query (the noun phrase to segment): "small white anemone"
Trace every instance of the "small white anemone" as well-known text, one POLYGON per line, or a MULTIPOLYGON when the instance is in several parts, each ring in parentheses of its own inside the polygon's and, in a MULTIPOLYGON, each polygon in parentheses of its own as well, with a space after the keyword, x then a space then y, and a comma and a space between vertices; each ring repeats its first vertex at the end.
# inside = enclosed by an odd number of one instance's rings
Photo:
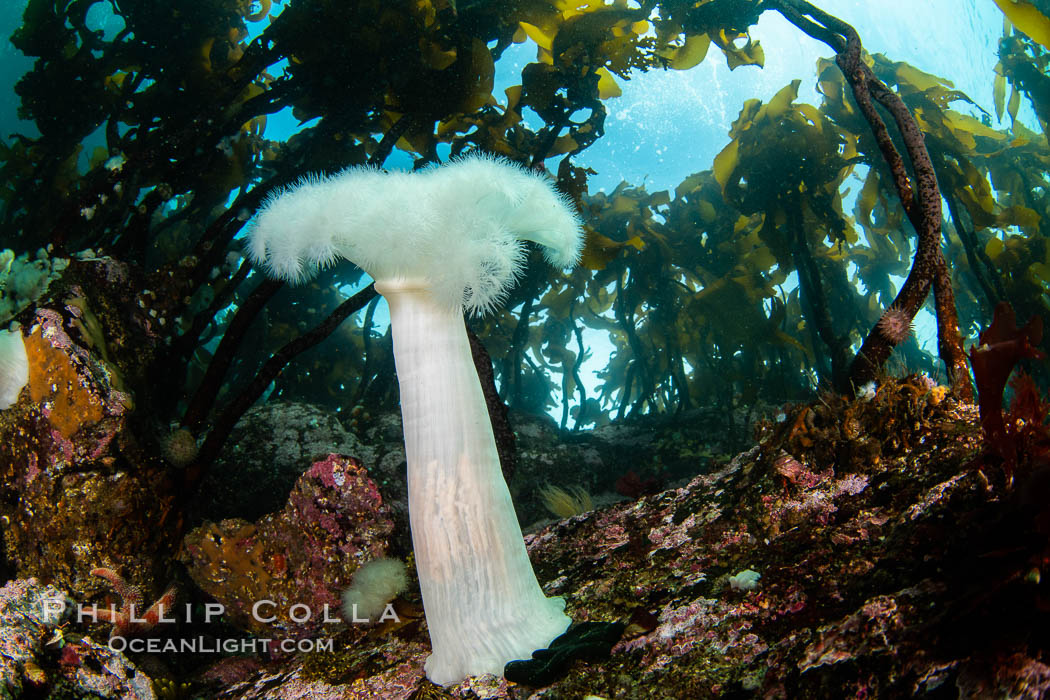
POLYGON ((729 577, 728 581, 732 590, 749 591, 755 590, 758 586, 758 582, 762 575, 752 569, 745 569, 732 576, 729 577))
POLYGON ((29 376, 28 359, 21 331, 0 330, 0 410, 8 408, 17 402, 20 392, 28 384, 29 376))

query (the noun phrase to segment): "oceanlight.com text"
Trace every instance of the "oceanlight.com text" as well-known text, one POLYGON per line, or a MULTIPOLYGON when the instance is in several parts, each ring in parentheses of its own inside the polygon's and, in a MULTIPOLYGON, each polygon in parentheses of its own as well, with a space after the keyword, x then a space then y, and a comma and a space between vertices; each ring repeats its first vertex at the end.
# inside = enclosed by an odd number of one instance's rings
POLYGON ((306 653, 319 652, 332 652, 334 648, 332 638, 310 639, 287 639, 275 640, 266 638, 244 639, 225 639, 221 640, 203 637, 176 639, 144 638, 127 638, 116 636, 109 639, 108 647, 115 652, 156 653, 218 653, 231 654, 254 653, 266 653, 272 650, 287 653, 302 652, 306 653))

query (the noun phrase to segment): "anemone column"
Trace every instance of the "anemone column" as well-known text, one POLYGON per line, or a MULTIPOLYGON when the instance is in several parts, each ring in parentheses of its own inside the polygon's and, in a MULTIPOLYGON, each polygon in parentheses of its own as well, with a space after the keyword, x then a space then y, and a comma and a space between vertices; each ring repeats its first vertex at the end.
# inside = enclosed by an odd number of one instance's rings
POLYGON ((416 285, 384 283, 376 287, 389 303, 399 384, 408 473, 409 508, 414 552, 433 651, 426 663, 427 676, 435 683, 448 684, 469 675, 490 673, 500 676, 507 661, 526 658, 566 630, 569 623, 562 598, 546 598, 538 583, 529 560, 507 486, 503 478, 483 393, 471 356, 462 314, 435 303, 429 291, 416 285))

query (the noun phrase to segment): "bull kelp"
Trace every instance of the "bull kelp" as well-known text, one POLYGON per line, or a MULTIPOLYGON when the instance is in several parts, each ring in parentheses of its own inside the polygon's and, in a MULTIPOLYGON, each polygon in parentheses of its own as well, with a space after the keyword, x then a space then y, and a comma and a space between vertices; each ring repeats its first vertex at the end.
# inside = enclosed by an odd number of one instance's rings
MULTIPOLYGON (((13 89, 18 119, 0 142, 0 524, 4 540, 0 680, 8 693, 89 697, 275 697, 307 692, 323 697, 811 697, 935 695, 1038 697, 1050 687, 1047 599, 1050 372, 1042 320, 1050 311, 1050 10, 1047 0, 994 0, 997 60, 967 85, 987 84, 990 101, 956 87, 963 75, 934 75, 907 56, 867 51, 866 39, 897 22, 855 26, 808 0, 25 0, 4 61, 27 60, 13 89), (418 539, 455 543, 450 517, 473 519, 478 486, 455 483, 411 500, 438 505, 410 513, 406 467, 420 445, 459 437, 498 457, 496 500, 514 507, 545 602, 563 601, 572 625, 546 648, 435 675, 427 616, 426 582, 456 580, 469 566, 435 572, 418 539), (823 57, 767 94, 729 105, 718 148, 672 177, 658 153, 691 150, 690 134, 666 144, 630 144, 653 177, 616 183, 595 153, 622 136, 615 101, 658 74, 701 74, 722 60, 738 86, 784 57, 760 41, 760 20, 819 45, 823 57), (454 305, 453 332, 463 317, 470 378, 427 394, 433 420, 402 425, 400 400, 412 392, 385 296, 404 279, 372 281, 364 269, 383 254, 393 268, 412 255, 412 284, 448 274, 452 234, 464 235, 476 278, 459 286, 468 301, 487 283, 483 314, 454 305), (543 243, 550 236, 528 182, 548 187, 574 243, 550 266, 550 246, 510 247, 504 233, 543 243), (429 237, 421 272, 411 237, 440 198, 446 239, 429 237), (492 436, 452 415, 460 393, 487 409, 492 436), (340 595, 349 588, 383 617, 361 621, 340 595), (365 239, 340 236, 350 221, 368 221, 365 239)), ((412 338, 430 379, 443 381, 441 334, 412 338)), ((510 603, 475 635, 516 638, 510 603)), ((496 555, 473 545, 462 562, 496 555)))

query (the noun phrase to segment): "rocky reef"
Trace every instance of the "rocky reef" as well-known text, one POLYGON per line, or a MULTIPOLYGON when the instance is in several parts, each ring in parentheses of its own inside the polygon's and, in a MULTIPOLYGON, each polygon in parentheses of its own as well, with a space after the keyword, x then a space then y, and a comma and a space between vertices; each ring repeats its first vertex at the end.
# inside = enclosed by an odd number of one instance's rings
POLYGON ((140 305, 142 284, 127 267, 109 259, 74 261, 60 282, 52 282, 51 300, 23 313, 21 332, 28 358, 29 380, 18 403, 0 414, 0 471, 3 475, 1 504, 6 558, 19 575, 53 582, 84 599, 105 590, 104 582, 90 573, 96 567, 114 568, 143 589, 157 594, 167 583, 166 561, 177 541, 179 524, 175 506, 178 475, 161 457, 156 432, 134 412, 135 400, 148 400, 148 392, 129 389, 149 386, 142 378, 154 349, 159 345, 158 321, 140 305))
MULTIPOLYGON (((335 454, 306 465, 283 507, 257 520, 206 522, 186 535, 179 550, 189 576, 185 599, 223 604, 223 620, 209 634, 273 642, 273 647, 250 646, 249 653, 196 656, 199 671, 179 686, 162 673, 156 688, 227 698, 340 698, 783 697, 934 695, 1037 697, 1050 686, 1050 673, 1031 613, 1045 598, 1041 576, 1047 531, 1040 476, 1023 471, 1009 488, 989 465, 978 411, 921 375, 885 380, 873 394, 850 399, 828 393, 814 403, 787 407, 757 424, 755 445, 731 459, 697 459, 699 475, 667 490, 618 502, 547 525, 525 537, 536 571, 548 594, 564 596, 576 628, 587 633, 506 679, 474 678, 444 690, 428 683, 422 669, 430 646, 403 534, 372 473, 374 466, 335 454), (348 624, 338 615, 338 596, 361 563, 385 555, 408 557, 411 586, 391 603, 396 618, 377 624, 348 624), (262 615, 253 615, 252 604, 260 599, 274 602, 262 615), (281 638, 309 645, 282 651, 276 645, 281 638)), ((65 683, 76 663, 38 641, 12 659, 4 676, 9 685, 65 683)), ((59 635, 82 659, 108 651, 129 668, 151 668, 151 655, 128 652, 135 663, 101 645, 104 630, 73 621, 59 635)), ((161 636, 178 639, 202 628, 180 620, 161 636)), ((41 624, 23 638, 41 640, 54 634, 55 622, 41 624)), ((555 466, 564 448, 548 444, 548 458, 555 466)), ((15 622, 5 617, 3 635, 16 635, 15 622)), ((19 590, 39 590, 30 582, 18 582, 19 590)), ((692 448, 682 440, 682 460, 692 448)), ((125 676, 142 680, 149 670, 125 676)))
POLYGON ((236 519, 208 523, 190 532, 184 540, 184 557, 190 577, 206 593, 221 604, 230 624, 258 634, 296 638, 318 635, 327 623, 341 623, 339 594, 349 583, 354 572, 364 563, 385 555, 394 527, 374 481, 357 460, 331 455, 311 466, 297 481, 284 508, 253 523, 236 519), (269 601, 263 609, 253 609, 259 601, 269 601), (294 610, 295 605, 305 606, 301 613, 294 610), (299 623, 292 619, 296 616, 306 618, 299 623))
POLYGON ((918 377, 886 382, 872 399, 836 400, 796 407, 762 426, 760 443, 681 487, 558 522, 527 537, 530 554, 548 594, 565 596, 574 622, 622 623, 623 635, 606 653, 579 660, 570 652, 559 677, 540 688, 505 681, 473 679, 451 689, 429 689, 421 671, 427 643, 421 622, 373 632, 353 645, 337 634, 335 652, 295 657, 225 690, 223 697, 456 697, 799 697, 925 695, 947 692, 970 696, 1038 697, 1050 684, 1050 675, 1024 610, 1041 599, 1041 585, 1028 574, 1022 552, 998 549, 1003 537, 1027 541, 1041 530, 1036 520, 1018 510, 1016 500, 989 483, 973 461, 982 441, 976 411, 918 377), (759 574, 741 586, 733 579, 746 570, 759 574))

